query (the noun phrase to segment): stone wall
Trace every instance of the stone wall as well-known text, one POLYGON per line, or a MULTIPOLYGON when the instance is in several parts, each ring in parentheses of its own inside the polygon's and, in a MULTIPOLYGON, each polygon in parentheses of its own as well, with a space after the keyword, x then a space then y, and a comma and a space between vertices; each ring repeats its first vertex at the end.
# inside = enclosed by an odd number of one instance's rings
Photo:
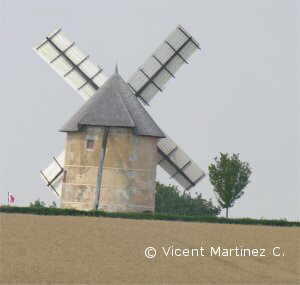
MULTIPOLYGON (((157 150, 157 139, 152 137, 136 136, 133 134, 132 129, 122 128, 110 128, 107 145, 100 194, 100 209, 108 211, 138 212, 149 211, 154 211, 155 201, 155 187, 156 169, 158 157, 157 150)), ((103 128, 93 127, 89 127, 79 132, 72 132, 67 134, 66 146, 65 169, 66 173, 62 189, 61 208, 74 208, 82 210, 89 210, 94 207, 95 199, 96 183, 99 161, 99 155, 103 134, 103 128), (86 149, 86 137, 95 139, 94 149, 90 150, 86 149)))

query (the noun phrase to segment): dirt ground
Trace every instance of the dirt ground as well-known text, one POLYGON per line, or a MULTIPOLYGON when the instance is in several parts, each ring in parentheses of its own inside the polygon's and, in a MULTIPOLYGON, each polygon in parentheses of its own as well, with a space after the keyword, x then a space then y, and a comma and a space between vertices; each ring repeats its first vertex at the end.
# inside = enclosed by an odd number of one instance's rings
MULTIPOLYGON (((299 284, 300 266, 299 254, 300 238, 300 228, 261 226, 229 225, 181 222, 136 220, 109 218, 46 216, 39 216, 19 214, 0 214, 0 284, 7 284, 173 284, 299 284), (211 255, 211 246, 216 250, 219 246, 226 249, 236 248, 266 249, 265 256, 221 256, 211 255), (149 259, 145 257, 145 247, 156 247, 157 253, 155 258, 149 259), (273 256, 273 247, 281 247, 281 256, 273 256), (172 246, 176 253, 183 256, 171 256, 171 248, 167 257, 168 246, 172 246), (201 245, 203 250, 201 255, 201 245)), ((279 248, 274 253, 279 254, 279 248)), ((257 254, 263 254, 261 250, 257 254)))

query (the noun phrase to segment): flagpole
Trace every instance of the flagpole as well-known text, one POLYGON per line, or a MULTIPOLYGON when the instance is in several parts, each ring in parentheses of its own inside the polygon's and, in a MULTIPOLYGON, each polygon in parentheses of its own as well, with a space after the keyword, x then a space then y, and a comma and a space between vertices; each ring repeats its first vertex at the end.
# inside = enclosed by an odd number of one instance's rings
POLYGON ((9 205, 9 191, 8 193, 8 207, 9 205))

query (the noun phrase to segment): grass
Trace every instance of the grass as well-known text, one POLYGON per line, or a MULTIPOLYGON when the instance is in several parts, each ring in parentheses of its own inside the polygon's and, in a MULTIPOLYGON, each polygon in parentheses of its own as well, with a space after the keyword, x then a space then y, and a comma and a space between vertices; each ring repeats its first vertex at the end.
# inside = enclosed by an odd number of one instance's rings
POLYGON ((7 213, 16 213, 29 214, 42 215, 75 216, 107 217, 116 218, 138 219, 149 220, 158 220, 175 221, 198 222, 212 223, 227 224, 234 224, 257 225, 280 226, 295 226, 300 227, 300 222, 296 221, 288 221, 284 219, 276 220, 261 219, 243 218, 227 218, 211 216, 197 216, 175 215, 159 213, 151 214, 153 213, 122 213, 118 212, 116 213, 100 211, 83 211, 72 209, 51 208, 45 207, 24 207, 0 206, 0 212, 7 213))

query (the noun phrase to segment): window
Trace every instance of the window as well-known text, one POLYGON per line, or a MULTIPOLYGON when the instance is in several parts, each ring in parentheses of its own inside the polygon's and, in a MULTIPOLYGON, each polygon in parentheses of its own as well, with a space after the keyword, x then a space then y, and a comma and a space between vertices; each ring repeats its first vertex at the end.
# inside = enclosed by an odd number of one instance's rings
POLYGON ((94 148, 95 141, 94 137, 90 136, 87 136, 86 139, 86 149, 89 150, 93 150, 94 148))
POLYGON ((89 149, 93 149, 94 147, 94 140, 90 139, 88 139, 86 143, 86 148, 89 149))

